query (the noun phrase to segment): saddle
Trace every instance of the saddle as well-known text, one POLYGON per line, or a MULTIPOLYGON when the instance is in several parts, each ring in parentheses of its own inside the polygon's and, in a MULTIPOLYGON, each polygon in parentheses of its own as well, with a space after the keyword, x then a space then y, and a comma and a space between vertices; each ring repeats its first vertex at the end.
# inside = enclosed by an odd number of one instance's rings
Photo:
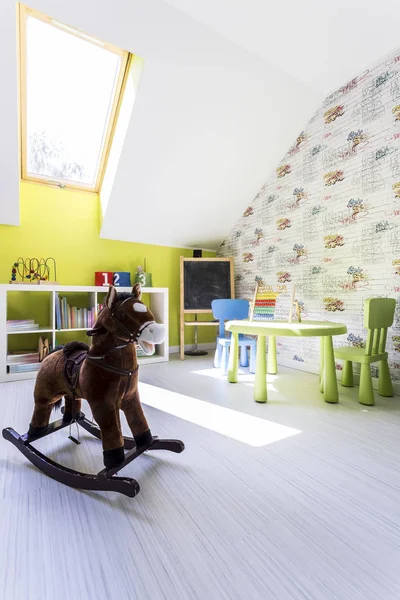
POLYGON ((74 392, 78 383, 80 370, 84 360, 86 359, 89 349, 88 345, 82 342, 76 341, 67 343, 63 348, 63 352, 65 358, 64 375, 72 392, 74 392))

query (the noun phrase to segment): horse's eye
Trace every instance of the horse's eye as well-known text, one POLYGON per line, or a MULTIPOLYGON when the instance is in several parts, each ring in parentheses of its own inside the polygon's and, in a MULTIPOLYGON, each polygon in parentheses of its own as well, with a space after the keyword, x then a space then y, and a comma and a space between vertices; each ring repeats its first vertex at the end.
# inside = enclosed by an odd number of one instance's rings
POLYGON ((135 302, 133 305, 133 308, 135 312, 138 312, 143 313, 147 312, 147 307, 142 303, 135 302))

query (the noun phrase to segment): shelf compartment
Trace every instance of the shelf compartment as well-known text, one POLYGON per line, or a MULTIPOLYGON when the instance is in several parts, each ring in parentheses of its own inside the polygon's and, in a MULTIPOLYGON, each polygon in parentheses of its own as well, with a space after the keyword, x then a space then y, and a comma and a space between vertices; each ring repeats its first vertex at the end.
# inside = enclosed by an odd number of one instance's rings
MULTIPOLYGON (((9 286, 13 288, 6 293, 6 320, 12 320, 31 319, 38 325, 40 330, 44 330, 48 329, 52 332, 53 324, 53 293, 51 289, 44 289, 39 295, 35 295, 14 290, 14 285, 9 286)), ((30 288, 29 284, 21 287, 30 288)), ((6 327, 7 333, 15 333, 12 331, 8 332, 6 327)), ((31 331, 36 331, 33 327, 31 331)), ((39 288, 41 286, 34 286, 39 288)))

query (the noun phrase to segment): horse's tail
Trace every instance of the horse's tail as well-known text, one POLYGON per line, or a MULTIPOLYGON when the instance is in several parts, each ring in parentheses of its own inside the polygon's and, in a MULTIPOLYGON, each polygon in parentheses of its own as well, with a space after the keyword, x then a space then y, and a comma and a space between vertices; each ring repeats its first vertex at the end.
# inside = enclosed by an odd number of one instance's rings
MULTIPOLYGON (((63 400, 63 398, 58 399, 53 405, 52 409, 56 411, 60 410, 61 405, 63 400)), ((58 345, 51 350, 47 356, 56 352, 64 349, 64 345, 58 345)))
POLYGON ((61 398, 55 402, 52 407, 54 411, 56 411, 60 410, 61 405, 63 400, 63 398, 61 398))

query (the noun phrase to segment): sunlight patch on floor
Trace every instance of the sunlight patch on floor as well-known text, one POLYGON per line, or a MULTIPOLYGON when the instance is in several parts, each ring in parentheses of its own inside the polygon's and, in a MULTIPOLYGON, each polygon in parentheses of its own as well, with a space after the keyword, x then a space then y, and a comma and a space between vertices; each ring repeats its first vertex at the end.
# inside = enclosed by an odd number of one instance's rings
POLYGON ((261 447, 272 443, 302 433, 299 430, 256 417, 181 394, 147 384, 141 382, 141 400, 143 404, 150 406, 220 434, 255 447, 261 447))
MULTIPOLYGON (((226 380, 228 376, 221 374, 221 373, 219 368, 208 368, 206 369, 199 369, 190 371, 192 374, 205 376, 210 377, 215 379, 219 379, 226 380)), ((238 376, 242 380, 250 381, 254 381, 255 374, 249 373, 248 369, 244 370, 239 367, 238 372, 238 376)))

